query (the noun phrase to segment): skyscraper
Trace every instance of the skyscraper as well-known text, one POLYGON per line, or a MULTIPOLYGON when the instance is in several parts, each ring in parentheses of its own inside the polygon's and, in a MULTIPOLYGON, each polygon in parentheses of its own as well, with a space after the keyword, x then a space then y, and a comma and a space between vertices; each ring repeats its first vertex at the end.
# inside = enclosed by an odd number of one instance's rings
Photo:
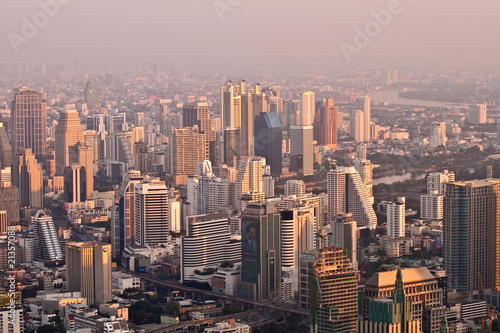
POLYGON ((405 236, 405 197, 398 197, 397 202, 392 202, 387 205, 387 234, 395 239, 400 238, 405 236))
POLYGON ((12 163, 12 148, 10 144, 6 129, 3 122, 0 122, 0 169, 11 167, 12 163))
POLYGON ((363 111, 364 115, 364 126, 363 124, 364 136, 363 134, 364 140, 361 141, 368 141, 372 139, 370 131, 371 127, 371 104, 370 97, 368 96, 360 96, 362 97, 358 97, 356 109, 359 110, 363 111))
POLYGON ((331 223, 331 228, 332 234, 331 241, 328 245, 347 250, 347 257, 351 260, 354 269, 357 269, 357 259, 356 255, 357 245, 357 224, 354 220, 351 213, 347 213, 341 214, 335 216, 331 223))
POLYGON ((338 167, 337 169, 328 173, 327 178, 328 208, 328 220, 331 222, 334 216, 342 213, 352 213, 358 227, 367 227, 371 229, 375 228, 377 224, 377 219, 368 195, 366 189, 358 172, 352 167, 338 167))
POLYGON ((300 279, 299 300, 301 308, 310 310, 310 322, 312 331, 320 333, 339 332, 355 332, 358 309, 358 301, 357 278, 351 263, 345 255, 343 249, 328 247, 319 251, 307 252, 301 255, 300 266, 300 279))
POLYGON ((271 166, 271 170, 272 176, 276 177, 281 176, 282 172, 282 127, 277 115, 273 112, 263 112, 255 117, 254 126, 254 154, 257 156, 261 156, 266 158, 267 164, 271 166))
POLYGON ((365 141, 366 140, 365 135, 365 117, 366 119, 364 112, 360 110, 355 110, 351 112, 350 121, 350 135, 354 141, 359 142, 365 141))
POLYGON ((185 185, 187 182, 187 176, 196 173, 196 163, 200 161, 207 160, 209 156, 208 152, 208 148, 205 135, 198 132, 198 126, 175 129, 172 135, 171 154, 170 160, 172 164, 171 168, 171 172, 174 178, 175 185, 185 185))
POLYGON ((87 81, 85 86, 84 95, 84 101, 87 105, 88 109, 92 110, 93 109, 97 106, 98 102, 98 91, 97 84, 93 82, 89 81, 87 81))
POLYGON ((240 128, 226 128, 222 131, 224 132, 223 137, 223 151, 222 149, 223 154, 222 159, 223 163, 231 167, 236 166, 241 156, 240 151, 240 128))
POLYGON ((241 202, 242 196, 248 193, 261 193, 264 197, 263 170, 266 165, 266 159, 263 157, 242 157, 238 164, 238 170, 235 188, 235 192, 236 209, 242 210, 243 207, 241 202))
POLYGON ((446 188, 446 183, 453 183, 455 180, 455 175, 453 171, 444 170, 443 172, 439 172, 431 173, 427 176, 427 194, 433 194, 435 193, 440 194, 445 194, 446 188))
POLYGON ((222 128, 231 127, 235 127, 234 103, 235 91, 235 86, 233 85, 231 80, 229 80, 226 86, 221 87, 221 103, 222 107, 221 110, 222 128))
POLYGON ((46 141, 47 137, 46 95, 36 92, 24 87, 19 89, 14 90, 14 99, 11 104, 12 124, 12 153, 17 154, 20 150, 30 148, 34 155, 45 155, 47 145, 46 141))
POLYGON ((87 145, 79 141, 77 144, 68 148, 69 158, 69 164, 71 165, 74 163, 81 165, 85 169, 86 196, 89 197, 93 193, 94 189, 94 162, 94 152, 93 147, 87 145))
POLYGON ((69 147, 84 141, 83 130, 77 110, 63 110, 60 114, 55 133, 56 141, 56 175, 63 175, 65 167, 69 166, 69 147))
POLYGON ((290 157, 291 169, 303 174, 304 175, 312 175, 314 172, 313 145, 313 126, 290 126, 290 157))
POLYGON ((45 261, 55 261, 64 259, 61 247, 52 217, 46 215, 43 210, 38 210, 33 219, 33 234, 34 238, 33 243, 33 254, 35 259, 45 261))
POLYGON ((333 148, 337 147, 337 114, 338 108, 334 104, 333 100, 329 95, 328 98, 324 100, 323 105, 320 110, 319 117, 320 122, 317 126, 319 130, 318 133, 318 144, 321 145, 328 146, 329 148, 333 148))
POLYGON ((500 248, 500 180, 496 179, 487 179, 450 183, 446 183, 446 193, 444 199, 443 239, 443 250, 445 269, 448 277, 449 289, 456 289, 460 292, 466 292, 472 295, 473 291, 488 289, 498 290, 500 286, 500 262, 498 255, 500 248))
POLYGON ((83 297, 87 298, 87 303, 99 305, 111 301, 112 297, 111 292, 111 245, 102 243, 90 242, 71 242, 66 245, 66 270, 67 286, 70 291, 81 291, 83 297))
POLYGON ((32 153, 31 149, 24 149, 19 151, 19 154, 13 155, 12 176, 13 185, 19 188, 20 196, 19 203, 21 207, 42 208, 43 206, 43 177, 41 164, 38 163, 35 157, 32 153))
POLYGON ((135 190, 135 243, 141 246, 167 243, 167 238, 169 230, 168 199, 168 190, 164 182, 158 181, 137 183, 135 190))
POLYGON ((183 106, 183 127, 189 127, 198 126, 200 133, 205 133, 207 141, 210 142, 215 140, 215 132, 212 128, 212 121, 209 116, 209 110, 208 103, 204 102, 200 102, 196 103, 190 103, 183 106))
POLYGON ((87 197, 86 174, 85 168, 78 164, 74 164, 65 168, 64 177, 64 190, 66 197, 66 201, 69 203, 74 203, 85 202, 87 197))
POLYGON ((315 111, 315 93, 310 91, 306 91, 301 94, 299 98, 299 112, 298 116, 299 118, 298 125, 305 126, 309 126, 313 124, 314 117, 315 111))
MULTIPOLYGON (((241 118, 240 141, 240 153, 244 156, 252 156, 253 154, 254 123, 254 115, 252 95, 251 93, 247 91, 241 95, 241 118)), ((243 87, 246 83, 242 79, 241 86, 243 87)))
POLYGON ((238 296, 248 298, 260 301, 265 300, 278 301, 280 297, 281 271, 281 239, 280 214, 277 210, 275 205, 270 203, 253 203, 248 205, 242 217, 241 225, 242 235, 242 268, 241 281, 238 285, 238 296))

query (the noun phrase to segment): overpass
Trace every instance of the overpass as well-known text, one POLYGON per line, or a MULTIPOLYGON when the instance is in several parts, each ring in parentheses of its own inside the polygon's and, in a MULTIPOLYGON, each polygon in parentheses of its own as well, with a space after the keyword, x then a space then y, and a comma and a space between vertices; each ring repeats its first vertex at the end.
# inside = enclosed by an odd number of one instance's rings
POLYGON ((307 310, 281 304, 275 304, 271 302, 261 302, 244 298, 224 294, 186 286, 176 282, 163 280, 152 277, 145 274, 134 272, 120 266, 119 265, 116 269, 124 272, 154 284, 167 287, 176 290, 201 294, 213 298, 241 304, 250 305, 256 308, 263 308, 282 311, 286 313, 301 315, 309 315, 309 311, 307 310))

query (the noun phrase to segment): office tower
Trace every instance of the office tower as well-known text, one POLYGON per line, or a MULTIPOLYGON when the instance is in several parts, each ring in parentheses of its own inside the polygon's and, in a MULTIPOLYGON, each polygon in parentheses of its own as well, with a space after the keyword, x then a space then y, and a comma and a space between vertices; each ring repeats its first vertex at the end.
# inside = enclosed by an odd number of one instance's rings
MULTIPOLYGON (((252 96, 251 92, 246 92, 241 95, 241 117, 240 140, 240 152, 242 156, 253 156, 253 150, 254 128, 254 112, 252 96)), ((243 79, 241 83, 242 87, 246 84, 243 79)))
POLYGON ((7 233, 8 221, 7 215, 7 211, 3 210, 0 210, 0 234, 3 235, 7 233))
POLYGON ((153 153, 147 144, 143 142, 135 142, 133 151, 134 157, 134 165, 135 165, 134 169, 141 172, 141 173, 145 174, 149 173, 153 171, 153 153))
POLYGON ((215 140, 215 132, 212 128, 212 121, 209 116, 209 110, 208 103, 204 102, 200 102, 196 103, 190 103, 183 106, 183 127, 189 127, 198 126, 200 133, 205 133, 207 141, 210 142, 215 140))
MULTIPOLYGON (((427 310, 438 310, 443 314, 445 310, 445 305, 443 308, 443 288, 439 286, 439 279, 434 277, 427 268, 424 267, 401 269, 401 279, 406 300, 412 301, 413 319, 420 322, 420 327, 432 326, 434 325, 424 325, 424 321, 429 319, 426 315, 427 310)), ((393 297, 395 290, 394 286, 398 273, 395 269, 394 271, 378 272, 373 275, 365 284, 365 292, 363 296, 361 314, 365 320, 370 318, 371 306, 371 301, 389 297, 393 297)), ((442 315, 432 319, 439 322, 442 315)), ((432 333, 438 333, 435 331, 429 331, 432 333)))
POLYGON ((498 255, 500 248, 500 179, 486 179, 451 183, 446 184, 446 193, 444 199, 443 240, 443 251, 445 267, 448 277, 450 289, 456 289, 460 292, 468 292, 471 296, 474 291, 488 289, 498 290, 500 286, 500 262, 498 255))
POLYGON ((420 215, 421 219, 426 220, 443 220, 443 211, 444 195, 436 193, 432 194, 426 194, 420 196, 420 215))
POLYGON ((372 139, 370 131, 371 125, 371 104, 370 97, 368 96, 362 96, 357 98, 356 109, 359 110, 363 111, 364 115, 364 124, 362 127, 364 131, 364 140, 360 140, 363 141, 369 141, 372 139))
POLYGON ((46 95, 36 92, 24 87, 19 89, 14 90, 14 99, 11 104, 12 126, 12 154, 18 154, 20 150, 30 148, 34 155, 45 155, 47 146, 46 140, 47 136, 46 95))
POLYGON ((413 333, 421 333, 420 321, 413 318, 413 302, 407 299, 405 293, 401 270, 398 270, 397 272, 394 290, 392 299, 387 298, 370 300, 369 320, 358 319, 358 325, 357 332, 364 333, 370 333, 374 332, 387 333, 397 330, 398 332, 413 333))
POLYGON ((256 83, 254 87, 254 88, 249 90, 249 94, 251 95, 253 112, 253 118, 262 112, 266 112, 268 111, 266 95, 262 90, 261 85, 260 83, 256 83))
POLYGON ((387 205, 387 235, 388 235, 395 239, 405 236, 405 197, 398 197, 397 202, 392 202, 387 205))
POLYGON ((291 179, 286 181, 284 188, 284 195, 287 196, 295 195, 299 196, 304 194, 306 190, 305 184, 303 180, 299 180, 291 179))
POLYGON ((222 159, 223 163, 227 165, 232 167, 237 165, 237 163, 241 156, 240 151, 240 128, 227 128, 223 130, 223 155, 222 159))
POLYGON ((0 122, 0 169, 11 167, 12 163, 12 148, 10 144, 6 129, 3 122, 0 122))
POLYGON ((7 211, 7 220, 14 223, 19 222, 20 214, 20 188, 12 186, 12 183, 4 183, 0 185, 0 210, 7 211))
POLYGON ((300 308, 310 310, 310 323, 312 331, 320 333, 335 332, 355 332, 358 309, 358 301, 357 278, 351 263, 344 254, 344 250, 332 247, 328 247, 319 251, 307 252, 301 255, 300 264, 300 279, 299 298, 300 308))
POLYGON ((350 121, 350 135, 351 137, 354 141, 359 142, 366 141, 365 136, 365 132, 364 128, 365 122, 365 115, 363 111, 357 110, 355 110, 351 112, 350 121))
POLYGON ((366 148, 367 148, 366 144, 360 144, 356 146, 356 157, 361 160, 366 160, 367 158, 367 152, 366 148))
POLYGON ((144 112, 137 112, 135 115, 135 123, 136 127, 143 127, 144 125, 144 112))
POLYGON ((238 172, 235 186, 236 190, 235 192, 236 209, 241 210, 244 208, 241 203, 243 195, 250 193, 261 193, 264 197, 263 176, 263 170, 266 165, 266 159, 262 157, 242 157, 238 164, 238 172))
POLYGON ((112 210, 111 225, 111 232, 112 254, 113 258, 118 258, 127 246, 131 246, 135 244, 135 195, 136 185, 142 182, 144 178, 138 171, 130 170, 122 184, 119 193, 112 210))
POLYGON ((430 126, 430 147, 432 148, 436 148, 440 146, 446 146, 447 139, 446 132, 446 123, 444 122, 433 122, 430 126))
POLYGON ((304 175, 312 175, 314 172, 313 145, 313 126, 290 126, 290 143, 291 147, 290 152, 290 159, 291 169, 295 170, 304 175))
POLYGON ((78 164, 74 164, 70 166, 65 168, 64 177, 64 190, 66 197, 66 202, 71 203, 85 202, 87 198, 86 173, 85 168, 78 164))
POLYGON ((33 251, 34 259, 45 261, 54 261, 63 260, 63 255, 61 247, 52 217, 46 215, 43 210, 38 210, 33 219, 33 251))
POLYGON ((111 160, 121 162, 127 165, 127 169, 134 165, 133 156, 133 144, 134 144, 131 132, 119 132, 117 133, 112 133, 106 137, 104 148, 104 157, 111 160))
POLYGON ((281 276, 281 239, 280 214, 277 210, 275 205, 270 203, 251 203, 247 207, 242 216, 241 224, 242 240, 241 246, 242 252, 242 266, 241 281, 238 285, 238 296, 253 299, 259 301, 267 300, 272 301, 279 301, 280 296, 281 276))
POLYGON ((282 124, 283 126, 287 128, 290 126, 294 126, 298 125, 299 103, 300 105, 299 100, 285 100, 283 104, 284 106, 284 117, 283 115, 284 120, 282 124))
POLYGON ((439 174, 439 172, 431 173, 427 176, 427 194, 431 194, 436 193, 441 194, 445 194, 446 187, 446 183, 453 183, 455 180, 455 174, 451 171, 445 170, 439 174))
POLYGON ((187 181, 187 176, 195 173, 196 169, 196 163, 208 159, 208 149, 205 135, 198 132, 198 126, 175 129, 172 135, 171 156, 171 172, 173 176, 175 186, 181 185, 185 185, 187 181))
POLYGON ((281 176, 282 172, 282 127, 277 115, 273 112, 263 112, 255 117, 254 126, 254 155, 265 157, 267 162, 271 167, 272 176, 277 177, 281 176))
POLYGON ((200 215, 187 218, 187 235, 181 238, 181 268, 181 283, 194 280, 195 271, 202 271, 206 268, 217 268, 222 262, 235 263, 241 261, 241 243, 238 241, 232 241, 231 235, 228 230, 228 214, 219 213, 218 214, 200 215))
POLYGON ((87 303, 91 305, 93 304, 97 305, 106 303, 112 300, 111 275, 111 245, 102 243, 90 242, 71 242, 66 245, 66 272, 67 286, 70 291, 81 291, 83 297, 87 298, 87 303))
POLYGON ((77 164, 83 167, 85 171, 85 182, 86 186, 85 191, 87 198, 93 193, 94 189, 94 154, 93 147, 87 145, 79 141, 76 145, 70 146, 68 147, 69 163, 70 165, 77 164))
POLYGON ((482 124, 487 122, 487 105, 485 104, 479 104, 475 107, 472 107, 469 112, 469 122, 473 124, 482 124))
POLYGON ((299 104, 298 125, 303 126, 308 126, 313 125, 314 116, 315 112, 315 92, 308 91, 301 93, 299 100, 299 104))
POLYGON ((42 208, 43 206, 43 183, 42 166, 37 161, 35 157, 30 149, 19 150, 19 154, 13 155, 12 176, 13 185, 19 188, 20 196, 19 203, 21 207, 42 208))
POLYGON ((318 129, 318 144, 324 146, 331 148, 337 148, 337 114, 338 108, 334 104, 333 100, 329 95, 327 99, 325 99, 321 108, 320 109, 319 117, 317 119, 320 121, 315 125, 318 129))
POLYGON ((292 280, 292 295, 298 293, 299 273, 299 264, 300 254, 309 251, 313 251, 316 249, 315 245, 316 231, 314 209, 313 207, 300 207, 287 210, 280 211, 281 217, 281 250, 282 270, 290 273, 292 280))
POLYGON ((84 142, 86 146, 92 147, 93 153, 93 160, 94 162, 98 162, 100 158, 100 153, 101 139, 99 133, 93 130, 86 130, 84 133, 84 142))
POLYGON ((148 183, 140 183, 136 185, 135 192, 135 243, 142 246, 167 243, 167 238, 169 230, 168 215, 168 190, 164 182, 158 181, 152 181, 148 183))
POLYGON ((77 110, 65 110, 60 113, 58 124, 56 128, 56 175, 63 175, 65 167, 69 166, 69 147, 84 141, 83 130, 77 110))
POLYGON ((233 85, 231 80, 227 81, 227 86, 223 86, 221 89, 221 104, 222 106, 221 111, 222 127, 224 128, 229 127, 233 128, 237 126, 235 126, 234 103, 235 91, 235 86, 233 85))
POLYGON ((97 107, 98 103, 98 91, 97 84, 93 82, 89 81, 87 81, 85 86, 84 95, 84 101, 87 105, 88 109, 92 110, 93 109, 97 107))
POLYGON ((224 211, 228 209, 232 200, 230 200, 229 180, 216 177, 215 176, 212 171, 212 166, 210 161, 197 162, 197 175, 188 176, 187 183, 187 200, 189 204, 189 216, 202 215, 224 211))
POLYGON ((368 160, 355 159, 353 162, 353 165, 360 175, 364 185, 367 191, 367 193, 370 198, 370 202, 373 204, 374 200, 373 193, 373 164, 368 160))
POLYGON ((377 224, 377 219, 368 195, 366 189, 358 172, 352 167, 340 167, 335 170, 328 173, 327 178, 328 208, 328 221, 332 221, 334 216, 343 213, 352 213, 354 219, 357 223, 358 228, 363 227, 367 227, 373 230, 377 224))
POLYGON ((342 249, 347 250, 347 256, 349 260, 351 260, 354 269, 357 269, 357 225, 356 221, 352 218, 352 213, 346 213, 337 215, 332 220, 330 225, 332 234, 331 241, 329 241, 329 246, 333 246, 342 249))
POLYGON ((25 333, 24 321, 23 302, 22 303, 21 291, 14 291, 13 293, 9 292, 0 292, 0 299, 5 300, 0 310, 0 332, 19 333, 25 333), (14 301, 13 308, 7 308, 10 304, 11 299, 14 301))

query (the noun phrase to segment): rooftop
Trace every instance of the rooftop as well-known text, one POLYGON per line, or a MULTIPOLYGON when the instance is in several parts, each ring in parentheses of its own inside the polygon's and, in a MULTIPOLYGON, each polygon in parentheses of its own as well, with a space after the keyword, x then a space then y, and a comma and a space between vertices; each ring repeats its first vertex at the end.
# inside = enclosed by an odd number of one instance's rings
MULTIPOLYGON (((421 267, 417 268, 410 268, 401 270, 402 274, 402 279, 404 284, 413 283, 430 280, 434 280, 434 277, 429 271, 426 267, 421 267)), ((393 270, 395 271, 379 272, 377 273, 371 278, 367 281, 367 285, 371 286, 384 287, 390 287, 395 285, 397 270, 393 270)))

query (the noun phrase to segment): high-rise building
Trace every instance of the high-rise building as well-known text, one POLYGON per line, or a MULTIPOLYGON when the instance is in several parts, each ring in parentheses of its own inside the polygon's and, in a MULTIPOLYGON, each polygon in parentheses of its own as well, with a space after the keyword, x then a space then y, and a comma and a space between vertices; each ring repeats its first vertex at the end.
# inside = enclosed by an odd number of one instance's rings
POLYGON ((487 122, 487 105, 485 104, 479 104, 475 107, 472 107, 469 112, 469 122, 473 124, 482 124, 487 122))
POLYGON ((275 205, 270 203, 252 203, 247 206, 246 210, 243 214, 241 222, 242 240, 241 244, 242 254, 242 265, 241 282, 238 283, 238 296, 248 298, 260 301, 264 300, 277 301, 280 299, 281 275, 281 239, 280 214, 277 210, 275 205))
POLYGON ((460 292, 468 292, 471 296, 474 291, 488 289, 498 290, 500 286, 500 261, 498 255, 500 248, 500 179, 486 179, 451 183, 446 183, 446 193, 444 199, 443 240, 443 248, 444 262, 450 289, 455 289, 460 292))
POLYGON ((345 255, 343 249, 328 247, 317 251, 302 253, 300 261, 300 277, 299 298, 300 308, 309 310, 311 329, 315 332, 321 333, 334 332, 355 332, 358 309, 358 294, 356 273, 353 269, 352 264, 345 255))
POLYGON ((185 185, 187 182, 187 176, 190 175, 195 174, 197 162, 209 159, 207 142, 204 134, 198 132, 198 126, 175 129, 172 135, 171 154, 171 172, 173 176, 175 185, 185 185))
POLYGON ((387 205, 387 235, 388 235, 395 239, 400 238, 405 236, 405 197, 398 197, 397 202, 392 202, 387 205))
POLYGON ((303 174, 304 175, 312 175, 314 172, 313 143, 313 126, 290 126, 290 159, 291 169, 303 174))
POLYGON ((370 160, 362 159, 357 158, 353 162, 354 168, 358 171, 367 191, 367 193, 370 198, 370 202, 373 204, 374 200, 373 193, 373 165, 370 160))
POLYGON ((223 163, 227 165, 232 167, 237 165, 237 163, 241 156, 240 151, 240 128, 227 128, 223 130, 223 151, 222 149, 223 154, 222 159, 223 163))
POLYGON ((85 167, 78 164, 74 164, 70 166, 65 168, 64 177, 64 190, 66 197, 66 201, 69 203, 74 203, 85 202, 87 198, 86 173, 85 167))
POLYGON ((164 182, 158 181, 137 183, 135 190, 135 243, 141 246, 167 243, 167 238, 169 230, 168 209, 168 190, 164 182))
POLYGON ((366 144, 360 144, 356 146, 356 155, 357 159, 364 160, 368 159, 367 158, 367 148, 366 144))
POLYGON ((282 128, 278 116, 273 112, 263 112, 255 117, 254 126, 254 155, 265 157, 267 162, 271 167, 271 174, 275 177, 281 176, 282 172, 282 128))
POLYGON ((263 157, 242 157, 238 164, 238 170, 235 188, 235 194, 236 208, 240 210, 244 208, 241 202, 243 195, 250 193, 264 193, 263 175, 263 171, 266 164, 266 159, 263 157))
POLYGON ((314 126, 318 128, 318 144, 333 148, 337 147, 337 114, 338 108, 334 104, 333 100, 329 95, 328 98, 324 100, 322 107, 321 106, 319 116, 317 119, 320 121, 314 126))
POLYGON ((19 203, 21 207, 42 208, 43 206, 43 183, 42 166, 37 161, 35 157, 30 149, 19 150, 19 153, 13 156, 12 177, 13 185, 19 188, 20 198, 19 203))
POLYGON ((346 250, 347 250, 347 256, 352 263, 354 269, 357 269, 357 258, 356 254, 357 248, 357 224, 354 220, 351 213, 347 213, 341 214, 335 216, 331 223, 331 232, 332 234, 331 241, 329 241, 329 246, 332 246, 346 250))
POLYGON ((99 161, 100 157, 101 145, 101 139, 99 134, 100 133, 93 130, 86 130, 84 133, 84 141, 85 145, 92 147, 93 153, 93 158, 94 162, 95 162, 99 161))
POLYGON ((94 154, 93 147, 81 142, 78 142, 77 144, 68 148, 69 160, 69 166, 75 163, 83 167, 85 171, 86 195, 88 197, 93 193, 94 189, 94 154))
POLYGON ((447 139, 446 132, 446 123, 444 122, 433 122, 430 127, 430 147, 432 148, 436 148, 440 146, 446 146, 447 139))
POLYGON ((421 219, 426 220, 443 220, 443 209, 444 195, 440 194, 437 193, 421 195, 420 198, 420 215, 421 219))
POLYGON ((46 95, 36 92, 24 87, 19 89, 14 90, 14 99, 11 104, 12 124, 12 154, 18 154, 20 150, 30 148, 34 155, 45 155, 47 146, 47 125, 46 102, 46 95))
POLYGON ((445 194, 446 187, 446 183, 453 183, 455 180, 455 174, 451 171, 445 170, 439 174, 439 172, 431 173, 427 176, 427 194, 431 194, 436 193, 441 194, 445 194))
POLYGON ((66 272, 67 286, 70 291, 81 291, 83 297, 87 298, 87 303, 97 305, 106 303, 112 300, 111 275, 111 245, 102 243, 90 242, 71 242, 66 245, 66 272))
POLYGON ((12 186, 12 183, 5 183, 0 185, 0 210, 7 211, 7 218, 9 222, 19 222, 20 216, 20 188, 12 186))
POLYGON ((371 125, 371 101, 369 96, 362 96, 357 98, 356 108, 357 110, 361 110, 364 114, 364 124, 362 127, 364 131, 364 140, 360 140, 363 141, 368 141, 372 139, 370 131, 371 125))
MULTIPOLYGON (((252 102, 253 102, 252 94, 248 91, 241 94, 241 117, 240 140, 240 151, 241 155, 246 156, 252 156, 253 154, 254 125, 254 110, 252 102)), ((244 87, 245 82, 243 79, 240 87, 244 87)), ((246 85, 245 88, 246 91, 246 85)))
POLYGON ((396 277, 395 286, 392 299, 387 298, 370 300, 369 320, 359 319, 357 332, 364 333, 370 333, 374 332, 387 333, 391 332, 395 329, 400 332, 411 333, 421 333, 419 320, 414 319, 413 314, 413 302, 407 299, 405 293, 401 270, 398 270, 396 277))
POLYGON ((221 102, 222 106, 221 110, 222 128, 230 127, 232 128, 237 127, 235 123, 234 96, 235 98, 235 86, 233 85, 231 80, 227 81, 227 86, 223 86, 221 89, 221 102))
POLYGON ((88 109, 94 109, 98 104, 98 91, 97 84, 93 82, 89 81, 87 81, 85 86, 84 95, 84 101, 87 105, 88 109))
POLYGON ((291 179, 286 181, 284 189, 284 193, 285 197, 293 195, 297 195, 298 196, 303 195, 306 191, 306 189, 305 184, 303 180, 299 180, 291 179))
POLYGON ((84 141, 83 130, 77 110, 63 110, 60 114, 55 133, 56 141, 56 175, 63 175, 65 167, 69 166, 69 147, 84 141))
POLYGON ((17 291, 13 292, 4 292, 0 293, 0 298, 8 301, 9 303, 5 303, 0 309, 0 332, 18 333, 22 333, 26 332, 24 325, 24 321, 23 302, 21 295, 21 291, 17 291), (12 299, 13 303, 13 307, 9 308, 7 307, 12 299))
POLYGON ((7 215, 7 211, 3 210, 0 210, 0 235, 3 235, 7 233, 8 222, 7 215))
POLYGON ((3 122, 0 122, 0 169, 11 167, 12 163, 12 148, 10 144, 6 129, 3 122))
POLYGON ((112 255, 114 259, 119 257, 123 251, 127 246, 131 246, 135 244, 135 186, 143 181, 144 177, 138 172, 131 169, 123 182, 117 198, 112 209, 111 224, 111 235, 112 255))
POLYGON ((338 167, 337 169, 328 173, 327 178, 328 208, 328 221, 332 221, 333 216, 344 213, 352 213, 358 227, 367 227, 371 229, 375 228, 377 224, 377 218, 365 187, 359 174, 354 167, 338 167))
POLYGON ((228 230, 228 215, 224 213, 213 214, 193 216, 187 218, 187 235, 181 238, 181 255, 181 283, 189 281, 195 280, 194 275, 196 270, 202 271, 206 268, 217 268, 222 262, 235 263, 241 261, 241 243, 238 241, 233 241, 228 230))
POLYGON ((199 102, 197 103, 191 103, 183 105, 183 127, 189 127, 198 126, 200 133, 205 133, 207 142, 215 141, 215 132, 212 128, 212 121, 209 116, 209 110, 208 103, 204 102, 199 102))
POLYGON ((315 103, 316 105, 315 97, 315 93, 310 91, 302 92, 299 99, 299 112, 298 116, 299 118, 298 125, 303 126, 309 126, 313 125, 315 110, 315 103))
POLYGON ((38 210, 33 219, 33 255, 35 259, 45 261, 56 261, 63 260, 63 254, 53 219, 42 210, 38 210))
POLYGON ((364 125, 365 127, 365 115, 363 111, 357 110, 355 110, 351 112, 350 121, 350 135, 354 141, 359 142, 366 141, 365 134, 364 125))

